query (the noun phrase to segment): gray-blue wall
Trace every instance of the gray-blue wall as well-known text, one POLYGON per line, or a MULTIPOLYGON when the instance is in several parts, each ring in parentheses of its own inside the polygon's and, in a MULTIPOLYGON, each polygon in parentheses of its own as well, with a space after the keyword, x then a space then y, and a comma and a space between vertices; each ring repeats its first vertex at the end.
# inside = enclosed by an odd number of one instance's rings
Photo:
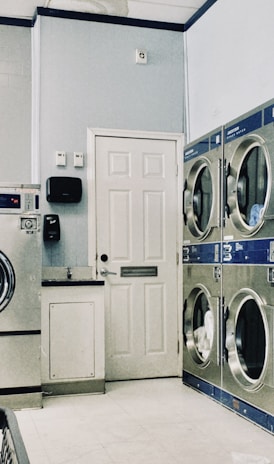
POLYGON ((0 182, 19 183, 29 183, 31 180, 31 28, 17 27, 6 25, 0 25, 0 133, 0 182))
POLYGON ((40 29, 40 152, 43 213, 59 213, 61 226, 61 241, 57 243, 44 243, 43 266, 87 266, 87 165, 82 169, 73 167, 73 151, 87 152, 87 127, 172 132, 183 132, 183 34, 179 32, 48 17, 41 16, 35 27, 40 29), (45 183, 48 176, 80 176, 83 181, 83 198, 80 204, 68 205, 48 203, 45 198, 45 183), (148 65, 139 65, 135 63, 135 48, 145 48, 148 52, 148 65), (68 163, 66 167, 55 167, 55 150, 61 150, 67 153, 68 163))

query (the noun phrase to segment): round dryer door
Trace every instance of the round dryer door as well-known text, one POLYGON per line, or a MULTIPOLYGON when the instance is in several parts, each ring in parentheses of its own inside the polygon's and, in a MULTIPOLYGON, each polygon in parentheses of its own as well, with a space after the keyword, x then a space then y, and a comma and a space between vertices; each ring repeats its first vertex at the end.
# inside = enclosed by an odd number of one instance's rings
POLYGON ((185 221, 193 237, 202 240, 209 234, 211 228, 210 225, 210 218, 211 218, 214 205, 213 198, 213 186, 212 177, 209 164, 206 159, 200 159, 191 168, 187 181, 187 185, 184 194, 184 203, 185 221))
POLYGON ((0 312, 4 310, 4 309, 9 303, 13 295, 15 287, 15 276, 14 271, 12 265, 4 253, 0 251, 0 312))
POLYGON ((227 214, 231 219, 235 228, 240 231, 243 236, 253 236, 262 227, 264 220, 264 213, 269 202, 271 185, 270 178, 270 167, 269 156, 265 146, 260 137, 254 135, 246 139, 238 146, 228 167, 226 208, 227 214))
POLYGON ((267 323, 267 319, 263 302, 257 294, 251 290, 243 289, 235 295, 229 306, 228 317, 226 323, 226 347, 228 358, 228 362, 231 372, 240 385, 249 390, 257 390, 262 384, 262 380, 266 371, 268 346, 269 345, 267 323))
POLYGON ((206 289, 201 286, 197 287, 192 290, 187 300, 184 318, 184 333, 186 346, 193 360, 197 364, 207 364, 209 361, 209 357, 213 343, 214 331, 214 317, 210 302, 210 296, 206 289))

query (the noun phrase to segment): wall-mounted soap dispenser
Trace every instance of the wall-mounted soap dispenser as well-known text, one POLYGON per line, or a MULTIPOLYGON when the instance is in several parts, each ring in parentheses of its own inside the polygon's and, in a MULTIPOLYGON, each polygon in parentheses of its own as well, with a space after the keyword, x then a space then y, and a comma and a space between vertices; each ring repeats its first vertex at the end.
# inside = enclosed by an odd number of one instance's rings
POLYGON ((55 214, 49 214, 44 216, 44 222, 43 237, 44 241, 59 241, 60 239, 60 225, 59 216, 55 214))

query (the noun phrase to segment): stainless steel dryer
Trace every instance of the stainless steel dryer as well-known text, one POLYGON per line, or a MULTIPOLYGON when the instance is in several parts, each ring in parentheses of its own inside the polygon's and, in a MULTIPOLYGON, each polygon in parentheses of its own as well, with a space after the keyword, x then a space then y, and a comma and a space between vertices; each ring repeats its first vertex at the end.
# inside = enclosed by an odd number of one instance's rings
POLYGON ((183 209, 184 220, 183 241, 183 258, 184 262, 193 263, 204 262, 202 263, 220 262, 221 220, 222 176, 221 171, 222 167, 223 149, 223 142, 222 144, 223 132, 221 127, 185 146, 184 154, 184 176, 183 209))
POLYGON ((225 359, 223 368, 222 397, 222 403, 270 431, 274 431, 274 299, 274 270, 267 266, 223 265, 224 293, 224 349, 225 359))
MULTIPOLYGON (((208 387, 221 385, 221 363, 220 340, 221 329, 220 324, 221 296, 221 269, 220 265, 189 265, 185 264, 183 270, 183 295, 184 301, 183 324, 183 336, 184 340, 183 355, 183 379, 185 383, 199 389, 203 389, 203 385, 208 387), (207 383, 201 384, 202 379, 207 383)), ((212 391, 211 395, 215 395, 212 391)))
MULTIPOLYGON (((224 153, 225 175, 225 218, 223 232, 223 240, 229 250, 229 242, 233 248, 233 241, 241 241, 241 245, 233 251, 244 251, 246 264, 263 264, 274 260, 274 254, 268 238, 273 237, 274 217, 274 99, 263 105, 228 123, 224 129, 224 153), (254 255, 249 249, 249 240, 259 240, 256 247, 260 252, 260 257, 254 255)), ((229 252, 224 260, 229 262, 229 252)))
POLYGON ((40 346, 41 331, 40 304, 41 270, 41 248, 39 202, 39 185, 12 185, 0 184, 0 323, 0 372, 0 403, 15 408, 41 406, 40 346))

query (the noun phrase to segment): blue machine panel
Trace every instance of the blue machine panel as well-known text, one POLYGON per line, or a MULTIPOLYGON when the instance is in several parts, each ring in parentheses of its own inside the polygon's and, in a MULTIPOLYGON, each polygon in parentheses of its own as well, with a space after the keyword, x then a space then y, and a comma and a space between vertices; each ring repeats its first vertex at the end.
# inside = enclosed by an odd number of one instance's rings
POLYGON ((227 392, 222 391, 221 396, 221 403, 226 407, 234 411, 241 416, 244 417, 268 431, 274 433, 274 416, 271 415, 242 400, 241 400, 227 392))
POLYGON ((215 149, 221 145, 222 145, 222 131, 219 131, 211 135, 210 140, 210 150, 211 150, 215 149))
POLYGON ((197 142, 192 145, 190 145, 185 149, 184 154, 184 162, 186 162, 197 157, 202 155, 212 150, 213 150, 222 145, 222 131, 217 131, 217 132, 197 142))
POLYGON ((195 389, 196 390, 200 391, 211 397, 218 398, 220 399, 221 397, 219 388, 185 371, 183 371, 183 383, 195 389))
POLYGON ((266 125, 270 123, 274 122, 274 104, 272 104, 264 109, 264 125, 266 125))
POLYGON ((258 425, 264 429, 269 432, 274 433, 274 416, 270 414, 265 412, 254 406, 215 386, 183 370, 183 383, 208 396, 212 398, 219 403, 243 417, 258 425))
POLYGON ((184 162, 186 162, 203 154, 208 152, 209 150, 209 138, 206 138, 187 148, 184 152, 184 162))
POLYGON ((214 242, 212 243, 186 245, 183 246, 183 263, 196 264, 215 264, 221 262, 221 242, 214 242))
POLYGON ((242 240, 236 241, 226 241, 222 243, 222 264, 274 264, 274 238, 269 239, 242 240))
POLYGON ((262 125, 262 111, 258 111, 258 112, 246 118, 241 121, 239 121, 230 126, 225 129, 224 139, 224 143, 226 143, 230 142, 251 132, 261 127, 262 125))

